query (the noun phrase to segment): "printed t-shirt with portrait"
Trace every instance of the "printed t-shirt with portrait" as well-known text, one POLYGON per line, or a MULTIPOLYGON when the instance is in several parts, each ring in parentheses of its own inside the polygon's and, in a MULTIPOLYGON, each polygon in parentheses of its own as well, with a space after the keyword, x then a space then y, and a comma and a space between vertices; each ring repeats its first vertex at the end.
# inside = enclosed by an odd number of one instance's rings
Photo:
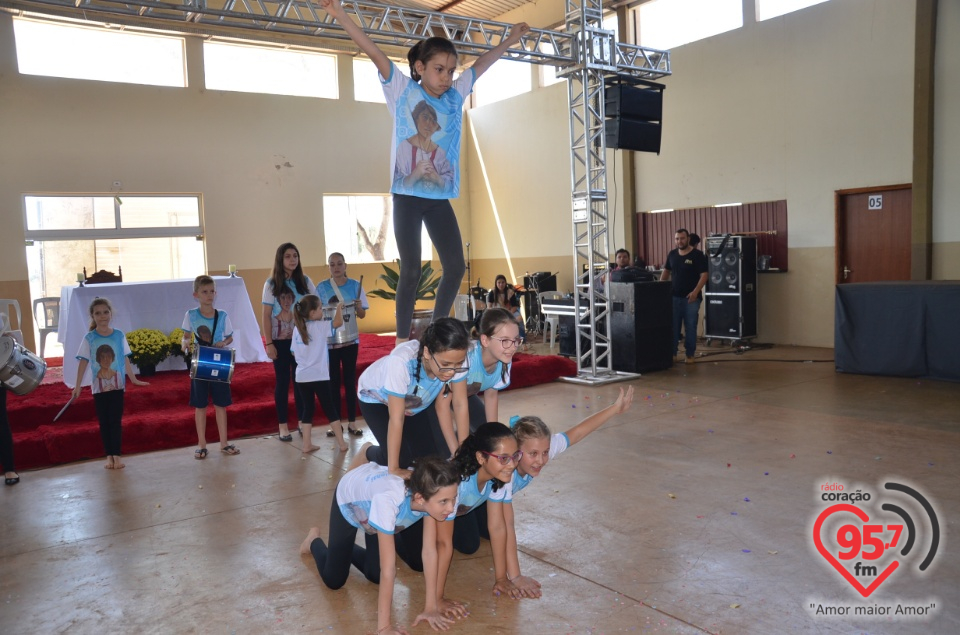
POLYGON ((411 510, 411 497, 407 490, 404 480, 397 476, 390 474, 388 468, 371 462, 349 471, 340 480, 336 490, 337 504, 346 522, 368 534, 382 533, 391 534, 401 531, 419 521, 427 513, 411 510))
POLYGON ((131 351, 123 332, 115 328, 109 336, 102 336, 95 330, 88 332, 82 340, 75 359, 86 360, 89 364, 92 377, 91 389, 92 393, 96 394, 113 390, 123 390, 125 386, 125 364, 127 356, 131 355, 131 351), (106 361, 105 355, 111 357, 109 364, 101 368, 101 361, 106 361))
POLYGON ((472 396, 482 391, 493 389, 499 391, 507 388, 510 384, 510 374, 513 362, 508 363, 504 372, 504 363, 498 360, 494 369, 488 373, 485 368, 482 360, 483 346, 477 341, 473 341, 468 351, 467 360, 469 368, 466 387, 468 396, 472 396))
MULTIPOLYGON (((417 359, 420 345, 419 341, 409 341, 399 345, 388 355, 377 360, 362 373, 358 381, 358 398, 365 403, 379 403, 387 405, 391 396, 405 398, 405 415, 410 416, 423 410, 432 404, 444 386, 444 382, 436 378, 430 378, 424 366, 433 362, 424 361, 417 378, 417 359)), ((449 383, 465 381, 467 376, 466 372, 454 374, 449 383)))
POLYGON ((481 504, 492 498, 494 481, 491 479, 486 482, 482 490, 479 489, 477 483, 477 473, 475 473, 458 484, 458 498, 456 506, 456 516, 461 516, 468 513, 481 504))
POLYGON ((381 80, 383 90, 393 121, 391 152, 391 193, 409 195, 433 199, 449 199, 459 197, 459 155, 464 101, 472 90, 476 72, 471 68, 461 73, 450 88, 438 98, 432 96, 391 62, 390 77, 381 80), (420 161, 429 161, 435 174, 411 184, 406 181, 420 161))
MULTIPOLYGON (((532 475, 521 476, 519 470, 514 470, 511 481, 490 495, 490 500, 495 502, 508 503, 512 502, 513 495, 531 484, 534 478, 532 475)), ((571 446, 566 433, 556 433, 551 436, 550 445, 550 449, 548 454, 549 460, 552 460, 571 446)))
MULTIPOLYGON (((344 285, 338 287, 344 302, 349 305, 359 299, 361 307, 365 310, 369 310, 369 305, 365 291, 361 287, 358 281, 353 279, 348 279, 344 285)), ((332 279, 326 279, 317 286, 317 294, 320 298, 322 306, 325 307, 324 316, 332 320, 335 313, 335 305, 331 305, 331 299, 338 298, 333 287, 334 283, 332 279), (334 306, 332 312, 328 307, 334 306)), ((335 337, 338 331, 347 328, 348 321, 357 319, 355 311, 342 311, 344 325, 332 331, 331 337, 335 337)), ((355 341, 359 343, 359 336, 355 341)))
POLYGON ((310 342, 305 344, 298 328, 294 330, 291 348, 297 364, 295 380, 298 383, 303 383, 329 380, 329 356, 327 344, 327 339, 331 332, 331 322, 326 320, 310 320, 305 323, 310 342))
MULTIPOLYGON (((272 315, 275 317, 280 313, 282 309, 278 298, 274 296, 272 278, 269 278, 265 281, 262 296, 262 304, 273 306, 272 315)), ((294 303, 298 302, 305 294, 299 293, 293 280, 291 279, 285 279, 285 285, 294 293, 294 303)), ((316 294, 316 288, 311 280, 308 276, 304 276, 307 288, 307 294, 316 294)))
POLYGON ((211 345, 222 341, 232 336, 234 330, 226 311, 217 310, 218 317, 216 321, 213 317, 208 318, 202 315, 199 308, 187 310, 183 321, 182 328, 185 332, 194 334, 198 341, 206 341, 211 345), (213 329, 215 320, 217 329, 213 329))

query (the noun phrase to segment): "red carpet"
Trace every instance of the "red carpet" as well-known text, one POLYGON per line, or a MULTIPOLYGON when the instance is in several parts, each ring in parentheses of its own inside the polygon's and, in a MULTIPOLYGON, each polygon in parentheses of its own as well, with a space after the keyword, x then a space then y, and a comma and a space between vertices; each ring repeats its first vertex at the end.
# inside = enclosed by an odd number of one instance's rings
MULTIPOLYGON (((62 383, 45 383, 24 397, 8 393, 8 413, 14 440, 16 464, 19 469, 29 469, 104 456, 92 396, 87 388, 55 424, 52 420, 70 397, 70 390, 62 383)), ((127 385, 123 423, 123 452, 129 454, 196 445, 194 409, 189 406, 189 377, 186 371, 169 371, 145 378, 151 385, 147 387, 127 385)), ((274 372, 271 363, 237 364, 231 385, 234 404, 228 408, 230 439, 278 432, 273 398, 274 372)), ((511 388, 521 388, 552 381, 562 376, 573 376, 576 371, 575 362, 564 357, 517 354, 514 359, 511 388)), ((395 340, 391 337, 362 334, 358 366, 358 374, 375 360, 389 353, 395 340)), ((212 406, 208 411, 207 439, 211 443, 218 437, 212 406)), ((291 423, 296 420, 292 397, 289 405, 291 423)), ((323 425, 322 411, 318 406, 315 422, 323 425)))

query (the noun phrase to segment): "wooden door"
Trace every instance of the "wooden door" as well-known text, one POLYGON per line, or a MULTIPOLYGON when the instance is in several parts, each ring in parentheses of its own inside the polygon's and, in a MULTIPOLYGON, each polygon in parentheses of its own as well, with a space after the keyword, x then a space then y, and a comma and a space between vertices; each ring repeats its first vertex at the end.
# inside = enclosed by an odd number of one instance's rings
POLYGON ((836 243, 837 247, 836 276, 837 283, 907 280, 911 280, 911 229, 912 185, 904 185, 841 191, 836 192, 836 243))

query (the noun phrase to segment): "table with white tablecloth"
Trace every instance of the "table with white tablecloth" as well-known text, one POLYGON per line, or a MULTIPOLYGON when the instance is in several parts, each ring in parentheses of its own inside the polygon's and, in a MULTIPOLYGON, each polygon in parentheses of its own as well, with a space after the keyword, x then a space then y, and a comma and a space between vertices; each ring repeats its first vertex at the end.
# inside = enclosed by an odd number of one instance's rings
MULTIPOLYGON (((199 305, 193 294, 193 279, 163 281, 111 283, 66 286, 61 289, 61 307, 58 340, 64 347, 63 380, 67 386, 74 387, 79 361, 75 358, 83 337, 89 330, 90 319, 89 304, 97 297, 108 298, 113 307, 112 326, 126 333, 141 328, 158 329, 166 335, 182 325, 186 311, 199 305)), ((243 281, 241 277, 214 277, 217 289, 215 307, 228 313, 234 329, 232 347, 235 351, 235 361, 239 363, 262 362, 269 361, 262 343, 258 318, 254 311, 243 281)), ((158 366, 158 370, 183 369, 185 365, 180 357, 167 359, 158 366)), ((82 385, 89 385, 91 380, 88 369, 82 385)))

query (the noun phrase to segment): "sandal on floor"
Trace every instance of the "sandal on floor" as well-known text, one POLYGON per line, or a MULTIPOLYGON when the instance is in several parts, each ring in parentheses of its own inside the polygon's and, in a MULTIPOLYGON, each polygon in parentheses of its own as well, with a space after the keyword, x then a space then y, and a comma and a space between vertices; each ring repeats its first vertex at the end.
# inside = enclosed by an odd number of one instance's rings
POLYGON ((282 442, 292 442, 292 437, 291 433, 286 435, 278 435, 278 439, 282 442))
POLYGON ((332 429, 328 429, 326 432, 326 436, 332 438, 336 435, 335 434, 332 429))
POLYGON ((358 437, 362 437, 364 433, 363 432, 362 430, 351 428, 349 423, 348 422, 347 429, 347 433, 358 437))
POLYGON ((195 449, 194 458, 198 460, 202 460, 206 458, 208 454, 208 450, 205 448, 200 448, 196 450, 195 449))
POLYGON ((20 478, 18 475, 17 477, 7 478, 5 478, 5 485, 10 486, 16 485, 20 482, 20 478))
POLYGON ((232 444, 221 448, 220 451, 225 454, 232 455, 236 455, 241 452, 232 444))

